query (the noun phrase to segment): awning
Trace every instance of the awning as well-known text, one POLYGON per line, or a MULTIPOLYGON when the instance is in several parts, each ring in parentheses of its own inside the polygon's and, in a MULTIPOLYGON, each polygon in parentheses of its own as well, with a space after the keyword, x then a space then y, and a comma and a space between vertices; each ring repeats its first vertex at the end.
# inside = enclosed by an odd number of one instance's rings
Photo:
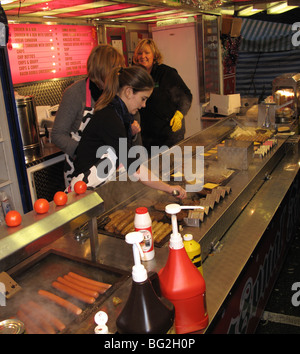
POLYGON ((300 50, 295 51, 289 51, 266 53, 240 53, 238 59, 236 70, 236 92, 241 94, 241 96, 249 96, 258 97, 262 96, 264 98, 272 94, 272 81, 278 76, 287 73, 300 73, 300 50))
POLYGON ((241 31, 242 41, 241 39, 240 52, 269 52, 298 50, 300 50, 300 45, 294 45, 296 40, 296 31, 292 29, 292 24, 277 23, 255 20, 247 19, 243 19, 241 31))
POLYGON ((278 76, 287 73, 295 72, 296 73, 300 72, 300 34, 293 38, 297 31, 292 31, 292 25, 247 19, 243 19, 241 31, 242 38, 239 50, 236 69, 236 92, 244 96, 265 97, 272 94, 272 81, 278 76))

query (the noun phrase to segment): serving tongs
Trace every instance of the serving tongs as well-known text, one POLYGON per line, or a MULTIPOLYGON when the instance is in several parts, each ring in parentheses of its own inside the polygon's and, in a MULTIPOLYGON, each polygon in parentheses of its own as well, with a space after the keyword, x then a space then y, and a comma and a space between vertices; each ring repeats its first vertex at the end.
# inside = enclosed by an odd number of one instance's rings
MULTIPOLYGON (((180 206, 181 210, 192 209, 197 209, 205 211, 205 207, 203 206, 188 206, 179 204, 180 202, 180 200, 178 204, 180 206)), ((173 190, 172 192, 172 196, 176 197, 177 195, 178 197, 179 193, 177 190, 173 190)))

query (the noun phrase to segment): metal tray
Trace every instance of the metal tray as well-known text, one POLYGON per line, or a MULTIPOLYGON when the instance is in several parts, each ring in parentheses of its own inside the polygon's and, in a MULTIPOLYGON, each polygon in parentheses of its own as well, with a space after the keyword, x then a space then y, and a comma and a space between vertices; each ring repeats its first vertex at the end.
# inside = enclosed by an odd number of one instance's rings
POLYGON ((31 300, 41 305, 49 311, 64 323, 66 327, 61 333, 72 333, 72 327, 83 321, 105 301, 123 282, 129 278, 130 273, 117 269, 83 259, 67 255, 58 251, 51 250, 23 262, 16 266, 10 276, 23 288, 10 299, 6 300, 6 305, 1 310, 0 321, 9 318, 17 318, 16 314, 21 304, 25 304, 31 300), (93 304, 86 304, 67 295, 53 288, 50 284, 57 279, 57 277, 64 275, 71 271, 98 281, 113 284, 104 294, 100 294, 93 304), (39 289, 47 290, 55 294, 72 302, 83 310, 80 315, 73 315, 63 308, 58 306, 43 298, 38 293, 39 289))

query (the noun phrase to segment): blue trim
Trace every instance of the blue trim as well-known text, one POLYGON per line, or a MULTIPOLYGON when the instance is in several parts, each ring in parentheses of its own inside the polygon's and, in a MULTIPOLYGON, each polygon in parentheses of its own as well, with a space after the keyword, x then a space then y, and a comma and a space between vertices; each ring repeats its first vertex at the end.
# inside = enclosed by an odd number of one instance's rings
POLYGON ((23 207, 23 212, 26 213, 32 209, 32 205, 25 162, 22 139, 18 121, 17 114, 10 68, 8 55, 6 47, 0 47, 0 75, 2 86, 7 118, 15 164, 16 172, 19 184, 19 188, 23 207))

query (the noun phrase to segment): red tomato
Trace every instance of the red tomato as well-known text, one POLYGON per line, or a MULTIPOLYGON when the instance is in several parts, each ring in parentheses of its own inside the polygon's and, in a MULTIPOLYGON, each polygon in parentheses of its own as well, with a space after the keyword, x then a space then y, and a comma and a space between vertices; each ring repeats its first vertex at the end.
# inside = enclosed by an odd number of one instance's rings
POLYGON ((74 187, 74 191, 78 194, 82 194, 86 192, 87 188, 87 187, 86 183, 82 181, 79 181, 75 183, 74 187))
POLYGON ((38 214, 42 214, 48 212, 49 208, 49 202, 45 199, 43 198, 39 198, 41 199, 37 199, 34 204, 34 209, 38 214))
POLYGON ((21 215, 18 211, 14 210, 11 210, 6 214, 5 219, 7 226, 13 227, 15 226, 19 226, 21 223, 22 219, 21 215))
POLYGON ((59 192, 56 192, 53 198, 54 203, 58 206, 60 206, 65 205, 68 199, 68 197, 66 193, 61 191, 57 191, 59 192))

